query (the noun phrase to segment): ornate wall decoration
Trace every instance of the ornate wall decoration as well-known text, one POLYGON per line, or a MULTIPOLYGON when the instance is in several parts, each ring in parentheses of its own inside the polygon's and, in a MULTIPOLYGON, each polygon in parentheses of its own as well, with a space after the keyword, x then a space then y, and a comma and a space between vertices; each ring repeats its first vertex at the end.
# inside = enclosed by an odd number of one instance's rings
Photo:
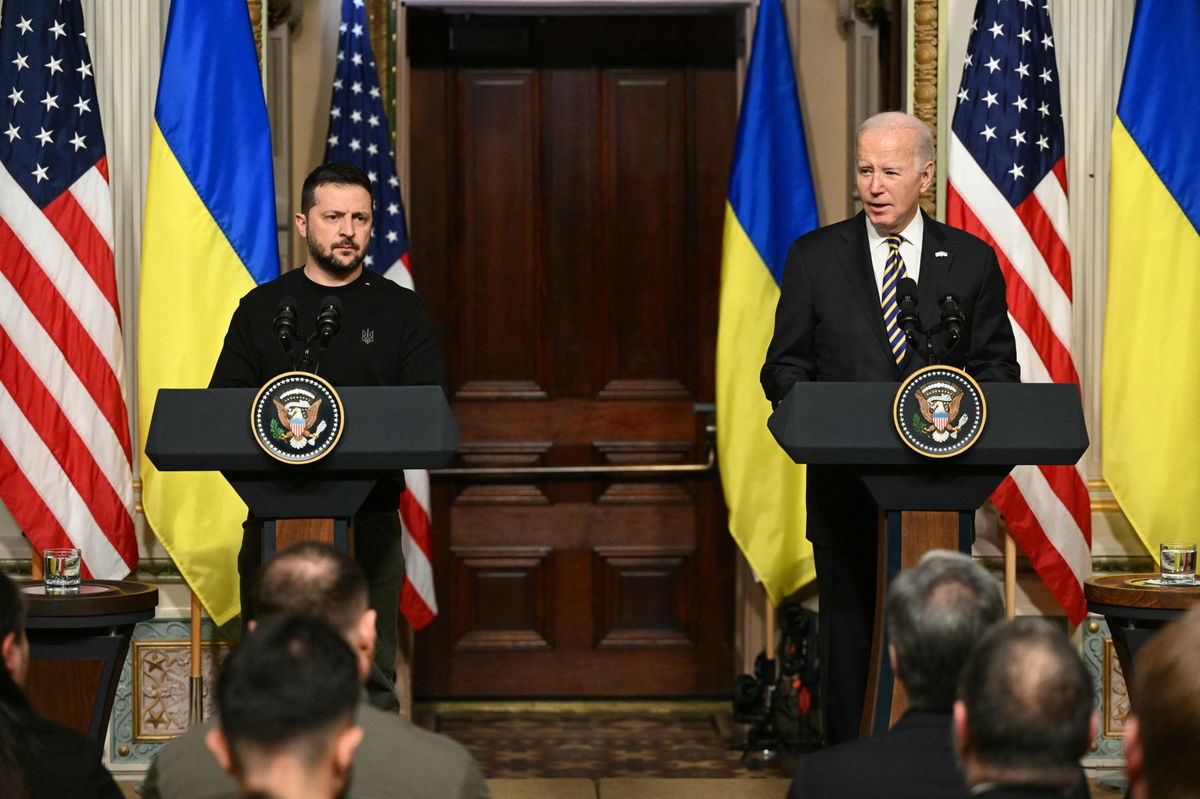
MULTIPOLYGON (((135 767, 147 765, 162 744, 187 729, 189 712, 190 652, 189 645, 190 623, 187 618, 157 619, 137 624, 114 700, 109 733, 107 762, 117 771, 123 771, 122 766, 135 767)), ((240 625, 237 620, 215 630, 210 619, 204 618, 201 631, 206 714, 212 713, 212 702, 208 695, 220 664, 237 639, 240 625)))
MULTIPOLYGON (((164 741, 183 733, 189 726, 191 657, 190 644, 186 639, 169 641, 135 642, 132 647, 133 678, 131 719, 132 723, 131 737, 133 741, 164 741)), ((212 691, 220 665, 231 649, 231 642, 204 641, 201 646, 201 673, 203 677, 203 711, 206 718, 215 713, 215 698, 212 691)))
POLYGON ((1130 700, 1126 682, 1111 639, 1107 636, 1104 640, 1104 703, 1102 709, 1103 735, 1108 738, 1124 738, 1125 723, 1130 713, 1130 700))
MULTIPOLYGON (((914 66, 913 114, 928 124, 933 135, 935 148, 937 144, 938 118, 937 110, 938 98, 938 0, 915 0, 913 12, 914 32, 913 62, 914 66)), ((920 198, 921 207, 931 216, 936 215, 936 189, 934 184, 920 198)))
POLYGON ((1123 748, 1124 726, 1130 710, 1128 692, 1106 624, 1102 617, 1089 616, 1082 627, 1083 637, 1081 653, 1092 679, 1094 690, 1093 708, 1101 720, 1099 732, 1083 762, 1086 767, 1120 766, 1123 762, 1123 748))

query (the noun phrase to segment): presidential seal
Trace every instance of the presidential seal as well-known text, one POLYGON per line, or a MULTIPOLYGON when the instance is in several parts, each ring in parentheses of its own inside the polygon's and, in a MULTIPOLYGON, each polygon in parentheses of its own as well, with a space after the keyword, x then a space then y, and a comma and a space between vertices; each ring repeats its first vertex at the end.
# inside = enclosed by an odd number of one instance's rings
POLYGON ((986 403, 978 383, 961 369, 945 366, 929 366, 915 373, 901 384, 894 401, 893 418, 897 430, 905 444, 922 455, 937 458, 949 457, 967 450, 978 440, 986 421, 986 403))
POLYGON ((314 374, 297 371, 280 374, 270 380, 259 390, 251 410, 251 431, 256 441, 269 456, 286 463, 311 463, 327 455, 337 443, 343 430, 344 416, 341 400, 328 382, 314 374))

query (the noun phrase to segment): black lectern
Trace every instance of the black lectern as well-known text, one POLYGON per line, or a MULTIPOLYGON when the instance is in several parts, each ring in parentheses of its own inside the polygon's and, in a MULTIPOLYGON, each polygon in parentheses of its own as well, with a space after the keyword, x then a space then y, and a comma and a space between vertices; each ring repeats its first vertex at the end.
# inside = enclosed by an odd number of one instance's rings
MULTIPOLYGON (((332 520, 332 536, 305 524, 287 539, 287 543, 313 538, 329 541, 344 549, 348 547, 347 523, 381 476, 408 468, 435 468, 445 464, 457 448, 460 432, 441 388, 436 386, 407 386, 399 387, 343 387, 336 389, 344 407, 344 432, 336 447, 324 459, 308 464, 284 464, 270 457, 258 446, 251 433, 251 407, 258 390, 239 388, 195 389, 161 389, 158 394, 146 444, 147 456, 160 471, 220 471, 254 514, 264 519, 264 560, 273 556, 277 543, 275 520, 332 520)), ((317 524, 317 529, 330 529, 328 524, 317 524)))
POLYGON ((892 413, 898 383, 796 383, 768 420, 768 427, 780 445, 796 463, 851 465, 884 512, 879 541, 879 574, 873 654, 873 674, 865 704, 862 734, 884 729, 902 713, 902 700, 892 702, 893 680, 883 646, 882 604, 888 582, 902 569, 916 563, 925 551, 941 547, 970 553, 974 514, 1016 464, 1075 464, 1090 443, 1083 419, 1078 386, 1065 384, 982 384, 987 410, 986 427, 972 448, 947 459, 929 459, 906 446, 895 428, 892 413))

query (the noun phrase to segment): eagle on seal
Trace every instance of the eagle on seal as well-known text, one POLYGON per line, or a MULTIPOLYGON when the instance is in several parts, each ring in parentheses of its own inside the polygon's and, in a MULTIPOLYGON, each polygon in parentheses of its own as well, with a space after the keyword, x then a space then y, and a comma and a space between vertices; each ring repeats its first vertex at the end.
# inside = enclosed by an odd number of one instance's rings
POLYGON ((280 422, 288 429, 294 441, 302 442, 306 439, 314 439, 316 435, 308 432, 317 419, 319 408, 322 400, 318 399, 305 409, 295 405, 289 410, 277 399, 273 399, 280 422))
POLYGON ((962 390, 957 390, 951 397, 943 393, 928 398, 919 391, 915 393, 918 401, 921 415, 930 425, 928 431, 936 442, 944 442, 951 434, 955 434, 963 425, 954 426, 949 423, 959 415, 959 409, 963 395, 962 390))

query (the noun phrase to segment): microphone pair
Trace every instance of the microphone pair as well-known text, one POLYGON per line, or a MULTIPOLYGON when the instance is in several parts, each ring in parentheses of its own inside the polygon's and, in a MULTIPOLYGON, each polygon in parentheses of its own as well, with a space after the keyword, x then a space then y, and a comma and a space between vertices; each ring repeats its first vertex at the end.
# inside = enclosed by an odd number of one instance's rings
MULTIPOLYGON (((918 303, 916 282, 912 278, 904 277, 897 284, 897 304, 898 308, 897 323, 909 341, 915 341, 915 336, 922 331, 917 310, 918 303)), ((952 348, 958 341, 965 318, 957 300, 953 295, 947 294, 937 301, 941 314, 941 322, 931 333, 944 331, 947 335, 947 349, 952 348)))
MULTIPOLYGON (((320 310, 317 316, 315 331, 306 343, 310 346, 315 342, 323 349, 327 346, 331 338, 340 331, 341 323, 342 304, 339 298, 333 295, 328 295, 320 302, 320 310)), ((274 331, 284 352, 290 355, 297 335, 298 327, 297 301, 289 295, 279 300, 273 322, 274 331)))

